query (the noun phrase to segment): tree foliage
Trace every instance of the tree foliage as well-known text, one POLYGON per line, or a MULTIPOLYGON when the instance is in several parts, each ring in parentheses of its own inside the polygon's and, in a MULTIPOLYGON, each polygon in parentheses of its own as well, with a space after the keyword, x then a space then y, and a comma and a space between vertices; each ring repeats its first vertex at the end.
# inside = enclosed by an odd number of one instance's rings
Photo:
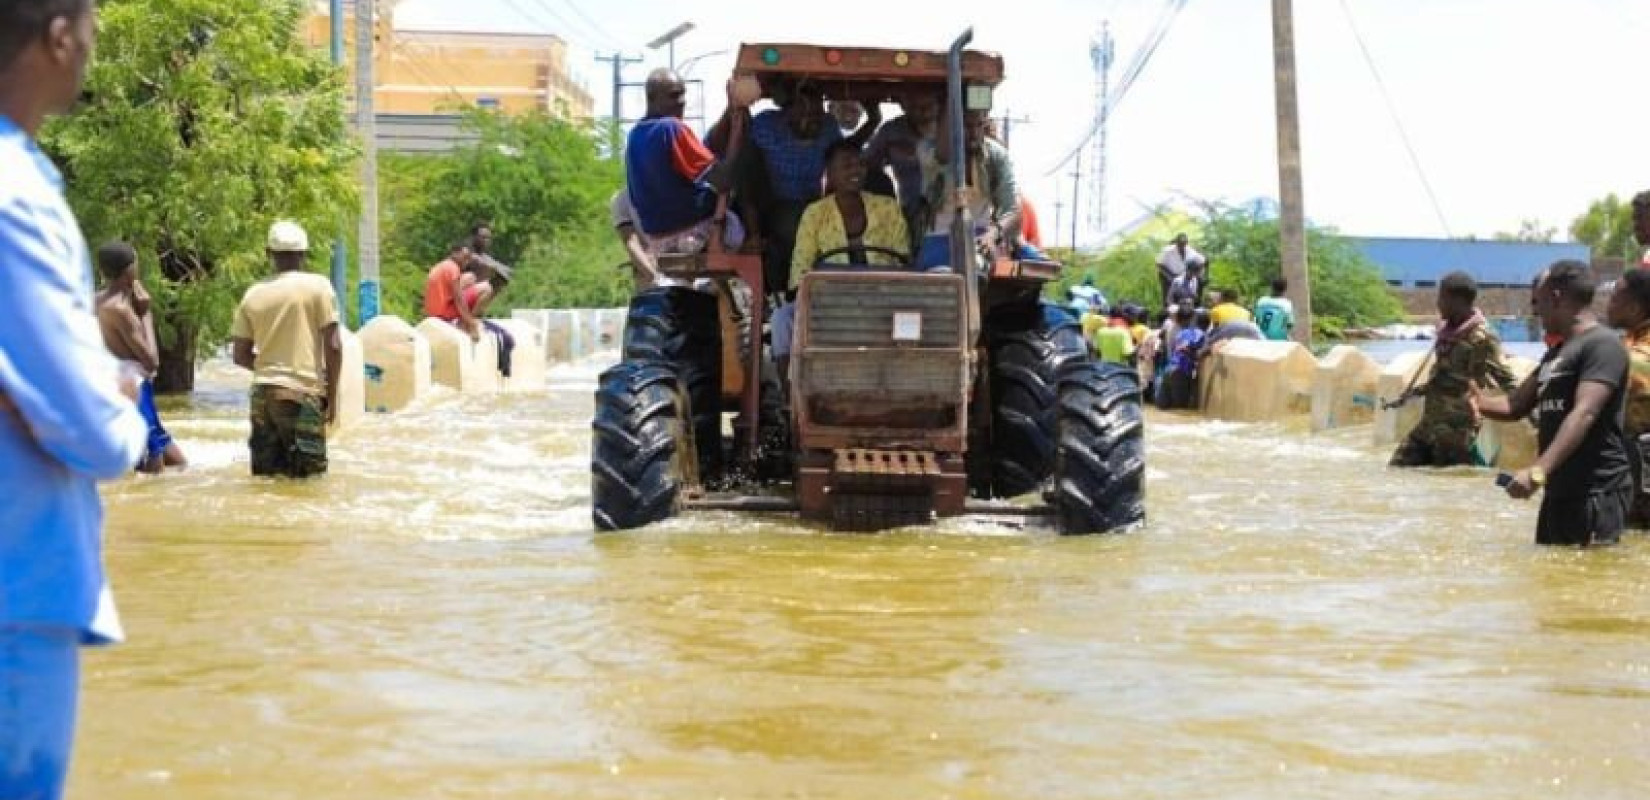
POLYGON ((1638 253, 1633 231, 1632 206, 1630 199, 1625 200, 1613 193, 1591 203, 1586 211, 1570 224, 1570 236, 1577 242, 1588 245, 1596 256, 1634 258, 1638 253))
POLYGON ((1557 228, 1545 225, 1538 219, 1528 218, 1520 221, 1518 230, 1513 232, 1498 232, 1492 237, 1494 241, 1503 242, 1538 243, 1551 243, 1556 237, 1558 232, 1557 228))
MULTIPOLYGON (((1402 304, 1373 265, 1350 242, 1329 229, 1308 226, 1307 241, 1314 318, 1320 334, 1333 337, 1345 328, 1381 325, 1402 318, 1402 304)), ((1247 305, 1269 292, 1271 282, 1280 275, 1281 263, 1278 220, 1253 209, 1207 204, 1187 228, 1195 246, 1210 260, 1210 287, 1236 290, 1247 305)), ((1051 289, 1062 298, 1066 288, 1091 276, 1112 302, 1135 302, 1157 310, 1163 303, 1155 261, 1169 238, 1160 231, 1147 231, 1126 238, 1100 255, 1061 253, 1068 260, 1064 278, 1051 289)))
POLYGON ((492 255, 514 268, 514 279, 492 307, 492 314, 518 307, 622 306, 630 294, 631 277, 608 217, 609 200, 624 181, 621 161, 604 157, 616 144, 612 128, 557 119, 541 112, 509 116, 481 109, 467 111, 463 125, 477 137, 473 143, 442 155, 386 155, 381 162, 381 197, 384 215, 384 311, 413 319, 422 316, 421 299, 427 271, 479 221, 489 222, 494 234, 492 255))
POLYGON ((133 244, 142 256, 144 279, 154 297, 163 352, 159 389, 176 391, 192 389, 195 357, 223 340, 240 292, 265 271, 264 238, 269 223, 282 218, 298 220, 310 232, 317 266, 329 255, 325 246, 356 201, 354 164, 357 152, 344 123, 342 74, 296 36, 305 5, 297 0, 107 0, 99 4, 101 41, 86 84, 92 100, 76 114, 49 126, 43 142, 67 173, 70 201, 92 243, 119 237, 133 244))

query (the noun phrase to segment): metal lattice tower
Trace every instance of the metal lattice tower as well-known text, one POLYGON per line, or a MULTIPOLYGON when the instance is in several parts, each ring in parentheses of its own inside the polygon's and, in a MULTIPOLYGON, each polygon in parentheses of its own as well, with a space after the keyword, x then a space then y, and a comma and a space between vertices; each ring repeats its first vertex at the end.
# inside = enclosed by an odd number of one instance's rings
MULTIPOLYGON (((1116 54, 1115 42, 1109 31, 1109 22, 1103 22, 1098 36, 1091 41, 1091 56, 1095 79, 1097 130, 1094 140, 1094 151, 1088 176, 1090 206, 1088 210, 1089 223, 1099 241, 1103 239, 1107 229, 1106 202, 1108 159, 1108 131, 1111 100, 1109 74, 1114 63, 1116 54)), ((1074 215, 1080 212, 1073 209, 1074 215)))

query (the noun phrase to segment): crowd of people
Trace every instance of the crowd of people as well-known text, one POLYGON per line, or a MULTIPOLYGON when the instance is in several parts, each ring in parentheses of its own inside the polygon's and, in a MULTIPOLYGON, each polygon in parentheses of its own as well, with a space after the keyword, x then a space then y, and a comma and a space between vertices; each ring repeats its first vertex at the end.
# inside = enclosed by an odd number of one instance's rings
POLYGON ((1067 308, 1081 320, 1084 337, 1096 359, 1132 367, 1139 373, 1145 398, 1165 410, 1198 408, 1199 373, 1216 344, 1233 339, 1289 340, 1294 329, 1294 309, 1287 295, 1288 283, 1280 277, 1271 283, 1271 294, 1258 300, 1252 310, 1244 305, 1237 289, 1209 289, 1206 279, 1207 259, 1190 245, 1187 235, 1179 234, 1164 248, 1156 264, 1165 307, 1153 317, 1144 306, 1126 300, 1112 305, 1095 285, 1092 276, 1067 290, 1067 308))

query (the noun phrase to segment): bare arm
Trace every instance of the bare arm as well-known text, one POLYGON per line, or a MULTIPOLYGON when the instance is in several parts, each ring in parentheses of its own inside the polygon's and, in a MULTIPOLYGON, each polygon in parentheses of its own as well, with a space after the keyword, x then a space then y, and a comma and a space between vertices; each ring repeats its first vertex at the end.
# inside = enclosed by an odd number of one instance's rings
POLYGON ((455 300, 454 305, 458 311, 461 327, 473 337, 477 336, 477 324, 474 315, 463 300, 463 273, 459 277, 454 279, 451 285, 452 296, 455 300))
POLYGON ((1531 375, 1510 394, 1500 397, 1484 397, 1479 394, 1476 385, 1471 388, 1470 395, 1480 414, 1489 419, 1501 421, 1515 421, 1527 417, 1534 408, 1537 399, 1538 385, 1535 375, 1531 375))
POLYGON ((657 266, 652 257, 643 244, 641 238, 634 225, 628 224, 622 224, 615 229, 620 241, 626 252, 628 260, 637 271, 648 276, 650 283, 657 283, 661 276, 657 266))
POLYGON ((323 340, 325 354, 326 384, 326 420, 329 425, 336 420, 338 390, 341 377, 342 363, 342 344, 338 325, 334 323, 321 328, 320 334, 323 340))
POLYGON ((237 366, 252 371, 255 367, 255 359, 254 346, 252 340, 243 338, 234 338, 232 342, 232 359, 237 366))

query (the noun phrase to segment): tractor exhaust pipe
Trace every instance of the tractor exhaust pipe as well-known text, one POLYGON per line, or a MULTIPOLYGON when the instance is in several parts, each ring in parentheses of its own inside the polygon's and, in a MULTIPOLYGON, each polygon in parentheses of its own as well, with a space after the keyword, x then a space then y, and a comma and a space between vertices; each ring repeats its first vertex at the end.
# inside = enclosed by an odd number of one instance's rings
POLYGON ((973 38, 973 30, 970 26, 951 45, 948 56, 948 95, 950 151, 951 155, 949 167, 952 179, 953 195, 949 200, 955 207, 950 240, 950 260, 954 268, 962 272, 968 284, 968 297, 971 302, 976 299, 976 257, 974 253, 972 226, 966 197, 967 163, 965 125, 965 101, 963 79, 963 51, 973 38))

